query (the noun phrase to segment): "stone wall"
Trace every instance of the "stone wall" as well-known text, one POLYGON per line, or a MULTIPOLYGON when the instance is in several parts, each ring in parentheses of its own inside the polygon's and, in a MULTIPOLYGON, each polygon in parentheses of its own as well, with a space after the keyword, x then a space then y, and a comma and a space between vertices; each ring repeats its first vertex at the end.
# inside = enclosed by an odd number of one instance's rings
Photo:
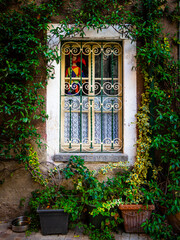
MULTIPOLYGON (((4 169, 4 175, 6 175, 6 178, 4 182, 0 187, 0 221, 7 221, 11 220, 16 217, 24 214, 25 210, 27 210, 28 200, 31 195, 31 192, 37 188, 39 188, 39 185, 35 183, 32 179, 30 174, 25 170, 24 166, 21 165, 13 161, 13 162, 6 163, 3 165, 4 169), (22 204, 19 204, 21 200, 22 204)), ((2 164, 0 164, 0 167, 2 167, 2 164)))

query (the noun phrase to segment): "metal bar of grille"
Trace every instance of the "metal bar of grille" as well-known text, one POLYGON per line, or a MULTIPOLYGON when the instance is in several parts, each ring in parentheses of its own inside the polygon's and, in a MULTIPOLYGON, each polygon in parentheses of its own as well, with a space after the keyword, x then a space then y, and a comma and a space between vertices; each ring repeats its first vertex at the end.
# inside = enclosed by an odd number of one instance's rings
MULTIPOLYGON (((81 50, 80 57, 80 75, 81 73, 80 78, 80 152, 82 152, 82 52, 81 50)), ((81 44, 81 49, 82 47, 82 42, 81 44)))
MULTIPOLYGON (((112 86, 113 86, 114 82, 114 65, 113 52, 113 47, 112 45, 112 49, 111 60, 111 70, 112 78, 111 82, 112 86)), ((112 87, 112 93, 114 92, 114 88, 112 87)))
MULTIPOLYGON (((114 128, 113 124, 114 114, 113 110, 114 112, 114 108, 113 104, 114 100, 112 100, 112 123, 111 125, 112 129, 111 130, 112 134, 111 132, 112 137, 111 144, 111 149, 114 149, 113 142, 114 138, 113 134, 114 136, 113 132, 114 128)), ((114 75, 114 69, 113 54, 113 45, 112 47, 111 50, 112 48, 111 61, 111 70, 112 78, 111 83, 113 87, 114 81, 113 79, 114 75)), ((112 86, 112 94, 114 89, 112 86)))
POLYGON ((92 46, 91 44, 91 93, 93 93, 93 89, 92 86, 93 84, 92 85, 93 81, 93 61, 92 63, 93 59, 92 46))
POLYGON ((111 133, 112 137, 111 135, 112 139, 111 144, 111 149, 114 149, 114 145, 113 147, 114 144, 113 143, 114 138, 114 136, 113 132, 114 134, 113 130, 114 128, 113 124, 114 118, 114 103, 113 105, 114 100, 110 100, 112 101, 112 120, 111 129, 111 133))
POLYGON ((121 81, 122 76, 120 70, 122 67, 119 68, 121 60, 122 49, 120 44, 115 42, 85 42, 65 42, 62 47, 62 52, 65 56, 65 63, 62 61, 62 77, 64 78, 61 84, 65 81, 65 90, 63 85, 61 85, 60 98, 60 108, 62 115, 62 127, 60 127, 60 140, 62 136, 62 142, 60 143, 61 151, 78 152, 116 152, 122 150, 122 130, 119 121, 122 122, 122 98, 123 100, 121 81), (75 64, 74 56, 76 56, 76 64, 75 64), (68 69, 68 75, 65 73, 68 69), (62 128, 64 132, 61 133, 62 128))
POLYGON ((101 152, 103 152, 103 46, 101 42, 101 152))
MULTIPOLYGON (((61 73, 62 69, 61 70, 61 63, 60 65, 60 100, 59 98, 60 105, 59 103, 60 108, 59 117, 60 121, 59 128, 59 141, 60 139, 59 144, 59 151, 61 151, 61 123, 62 125, 61 120, 61 93, 62 95, 61 90, 61 81, 62 81, 61 77, 61 73)), ((60 45, 60 52, 62 55, 62 50, 61 52, 62 49, 60 45)), ((61 62, 62 64, 62 57, 60 60, 60 64, 61 62)))
POLYGON ((92 150, 93 146, 93 131, 92 126, 93 128, 92 123, 92 108, 93 108, 92 104, 93 100, 91 98, 90 100, 90 114, 91 128, 91 136, 90 147, 92 150))
POLYGON ((72 100, 71 99, 69 100, 70 104, 69 107, 70 105, 69 109, 70 107, 70 122, 69 135, 69 148, 73 147, 71 145, 71 104, 72 100))
MULTIPOLYGON (((70 50, 70 92, 71 92, 72 78, 72 53, 70 50)), ((70 49, 72 49, 72 46, 70 46, 70 49)))

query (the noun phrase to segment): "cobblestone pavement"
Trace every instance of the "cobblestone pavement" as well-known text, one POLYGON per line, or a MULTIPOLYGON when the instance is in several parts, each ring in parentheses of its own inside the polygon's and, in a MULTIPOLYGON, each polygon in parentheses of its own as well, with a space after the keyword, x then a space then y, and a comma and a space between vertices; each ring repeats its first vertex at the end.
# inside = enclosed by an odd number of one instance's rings
MULTIPOLYGON (((43 236, 40 232, 36 233, 32 233, 30 236, 26 236, 25 233, 16 233, 12 231, 13 230, 7 228, 7 225, 3 224, 0 224, 0 240, 88 240, 89 238, 90 237, 86 236, 79 232, 77 232, 70 230, 67 235, 51 235, 43 236)), ((149 239, 151 238, 144 234, 132 234, 126 233, 120 230, 118 234, 115 234, 115 240, 151 240, 149 239)))

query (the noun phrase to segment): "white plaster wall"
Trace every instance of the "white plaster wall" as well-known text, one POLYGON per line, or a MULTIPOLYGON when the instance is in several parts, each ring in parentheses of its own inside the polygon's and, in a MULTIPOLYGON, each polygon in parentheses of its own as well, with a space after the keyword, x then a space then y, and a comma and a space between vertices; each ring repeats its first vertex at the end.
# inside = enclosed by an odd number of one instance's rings
MULTIPOLYGON (((123 35, 118 32, 118 26, 113 26, 115 27, 110 26, 107 28, 105 28, 100 31, 95 30, 91 28, 89 29, 86 28, 84 29, 85 33, 85 38, 90 39, 101 39, 112 40, 117 39, 115 40, 125 39, 125 34, 123 35)), ((76 36, 77 38, 81 38, 81 36, 77 34, 76 36)))
POLYGON ((131 44, 131 40, 124 40, 123 43, 123 75, 124 97, 123 105, 124 113, 124 153, 128 154, 128 159, 131 165, 132 164, 133 164, 135 160, 136 152, 136 145, 135 147, 136 139, 136 118, 135 116, 137 112, 137 85, 136 72, 134 67, 136 67, 136 61, 135 57, 136 53, 136 43, 131 44))
MULTIPOLYGON (((59 114, 60 94, 60 64, 58 64, 54 61, 52 64, 54 67, 54 78, 52 79, 48 79, 47 91, 46 100, 47 98, 46 107, 46 111, 49 117, 46 123, 47 144, 47 160, 50 161, 52 160, 52 156, 57 153, 59 152, 59 114)), ((60 40, 55 37, 53 37, 49 43, 49 44, 52 48, 56 45, 59 45, 59 41, 60 40)), ((50 35, 50 32, 47 34, 50 35)), ((60 50, 60 46, 58 46, 59 48, 60 50)))
POLYGON ((60 97, 59 95, 60 73, 60 64, 58 64, 54 63, 55 69, 55 77, 54 79, 50 79, 48 80, 47 93, 47 101, 46 110, 49 117, 48 118, 46 126, 47 140, 47 160, 50 161, 52 156, 57 153, 59 152, 59 106, 60 102, 59 101, 60 97))
MULTIPOLYGON (((135 122, 136 120, 135 115, 137 111, 137 95, 136 82, 137 82, 135 69, 136 63, 135 57, 136 53, 136 42, 131 43, 131 40, 127 39, 123 39, 123 75, 124 97, 123 107, 124 111, 124 124, 123 128, 124 136, 124 147, 123 152, 128 155, 128 160, 130 165, 134 164, 136 153, 136 149, 135 145, 136 141, 136 127, 135 122)), ((53 155, 59 153, 59 114, 60 108, 59 103, 60 95, 60 65, 55 62, 53 64, 55 68, 55 79, 48 79, 47 92, 47 113, 49 117, 47 121, 47 160, 51 160, 53 155)), ((96 30, 90 29, 91 30, 85 29, 86 34, 83 40, 90 39, 107 39, 118 40, 122 37, 111 27, 107 28, 109 29, 104 29, 98 33, 96 30)), ((50 44, 50 45, 57 44, 59 40, 54 37, 50 44)), ((77 35, 76 38, 72 38, 72 40, 78 39, 81 37, 77 35)), ((54 29, 57 25, 58 24, 53 24, 54 29)), ((52 26, 49 27, 52 29, 52 26)))

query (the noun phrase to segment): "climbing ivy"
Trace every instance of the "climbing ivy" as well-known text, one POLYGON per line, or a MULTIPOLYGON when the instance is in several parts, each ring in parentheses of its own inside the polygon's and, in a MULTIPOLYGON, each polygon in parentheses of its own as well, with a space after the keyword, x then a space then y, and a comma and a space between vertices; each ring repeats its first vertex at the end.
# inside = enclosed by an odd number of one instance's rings
MULTIPOLYGON (((45 67, 48 61, 55 57, 49 49, 48 50, 46 33, 48 24, 50 22, 50 18, 55 12, 56 6, 62 5, 54 1, 53 5, 48 3, 39 5, 39 6, 32 2, 28 4, 17 4, 15 9, 6 10, 0 14, 1 22, 0 30, 1 32, 0 42, 1 46, 0 51, 0 67, 1 73, 0 90, 1 94, 0 111, 1 116, 0 135, 0 159, 11 158, 21 161, 26 161, 27 151, 30 146, 29 144, 31 140, 35 140, 39 145, 41 142, 40 137, 35 125, 40 118, 43 122, 47 117, 45 111, 44 98, 40 90, 44 89, 46 84, 46 74, 47 76, 51 73, 51 68, 45 67)), ((4 0, 2 4, 4 8, 9 6, 9 2, 5 5, 4 0)))
POLYGON ((163 193, 160 202, 168 208, 168 214, 179 211, 178 203, 179 185, 179 148, 178 144, 179 136, 179 118, 178 109, 179 105, 178 70, 178 64, 172 56, 170 44, 178 44, 177 38, 173 36, 173 40, 163 30, 161 23, 161 18, 167 18, 171 21, 177 21, 178 4, 172 13, 169 5, 174 1, 158 0, 102 0, 70 1, 63 6, 63 1, 42 1, 38 4, 34 1, 0 1, 0 7, 2 11, 0 15, 0 28, 1 32, 0 39, 0 67, 1 73, 0 80, 0 90, 1 94, 0 105, 0 160, 9 159, 15 159, 21 162, 30 161, 29 152, 31 148, 30 142, 34 141, 41 145, 41 138, 36 128, 36 124, 40 120, 44 121, 47 117, 45 111, 43 91, 47 83, 45 79, 49 77, 53 78, 53 68, 49 63, 54 60, 59 61, 60 57, 56 49, 51 49, 47 43, 47 35, 48 25, 51 21, 51 16, 55 17, 64 11, 66 16, 60 23, 60 27, 55 28, 51 32, 61 38, 63 37, 62 32, 67 36, 79 33, 84 36, 84 27, 100 30, 109 26, 120 26, 115 30, 120 32, 122 28, 127 30, 129 38, 133 41, 137 41, 137 60, 138 68, 144 79, 144 87, 145 91, 142 95, 142 102, 137 115, 138 138, 137 143, 137 160, 129 180, 137 186, 148 183, 155 171, 157 176, 157 168, 162 169, 158 176, 159 185, 163 193), (156 149, 158 152, 159 158, 154 158, 156 149), (75 25, 69 26, 70 22, 75 25))

